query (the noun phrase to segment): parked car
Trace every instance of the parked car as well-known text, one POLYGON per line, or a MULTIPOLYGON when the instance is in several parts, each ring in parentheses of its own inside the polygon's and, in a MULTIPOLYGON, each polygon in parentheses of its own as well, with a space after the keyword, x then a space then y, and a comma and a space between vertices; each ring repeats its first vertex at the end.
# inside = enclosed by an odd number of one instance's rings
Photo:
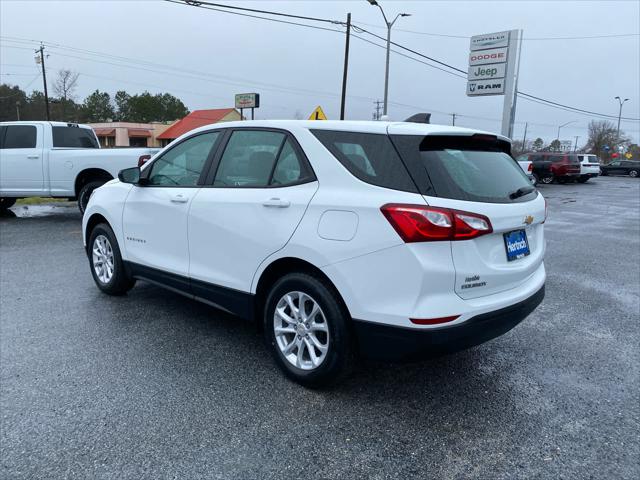
POLYGON ((640 173, 640 161, 617 160, 608 164, 600 166, 603 176, 610 175, 627 175, 631 177, 638 177, 640 173))
POLYGON ((559 183, 565 183, 569 181, 575 181, 579 179, 581 169, 580 162, 577 155, 571 154, 540 152, 536 152, 522 155, 518 157, 518 161, 530 160, 533 164, 533 174, 537 183, 549 184, 555 181, 559 183))
POLYGON ((83 211, 93 190, 116 177, 119 170, 137 165, 140 157, 157 153, 158 148, 101 149, 91 126, 71 123, 37 121, 39 122, 0 122, 0 208, 5 209, 11 207, 17 199, 36 196, 45 197, 59 197, 77 199, 80 210, 83 211))
POLYGON ((582 155, 577 155, 580 162, 580 175, 578 179, 579 183, 585 183, 591 178, 596 177, 600 175, 600 162, 599 158, 595 155, 591 154, 586 154, 582 155))
POLYGON ((537 180, 533 174, 533 162, 527 159, 525 160, 518 160, 518 163, 529 179, 533 185, 537 185, 537 180))
POLYGON ((470 347, 505 333, 525 318, 543 300, 546 202, 511 157, 508 138, 462 128, 408 123, 326 121, 247 121, 204 126, 178 138, 144 166, 123 170, 116 180, 95 191, 83 216, 83 237, 93 278, 100 291, 115 296, 129 291, 137 280, 149 281, 244 318, 258 318, 276 363, 292 379, 305 385, 329 384, 345 371, 353 352, 380 359, 412 358, 470 347))

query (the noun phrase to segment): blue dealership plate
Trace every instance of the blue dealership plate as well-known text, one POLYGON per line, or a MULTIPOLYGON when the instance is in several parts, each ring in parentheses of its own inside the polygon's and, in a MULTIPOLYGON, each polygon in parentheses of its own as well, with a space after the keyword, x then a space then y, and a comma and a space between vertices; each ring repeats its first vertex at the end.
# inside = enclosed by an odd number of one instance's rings
POLYGON ((504 234, 504 239, 507 258, 508 261, 513 261, 524 257, 530 254, 530 250, 527 237, 525 230, 522 229, 509 232, 504 234))

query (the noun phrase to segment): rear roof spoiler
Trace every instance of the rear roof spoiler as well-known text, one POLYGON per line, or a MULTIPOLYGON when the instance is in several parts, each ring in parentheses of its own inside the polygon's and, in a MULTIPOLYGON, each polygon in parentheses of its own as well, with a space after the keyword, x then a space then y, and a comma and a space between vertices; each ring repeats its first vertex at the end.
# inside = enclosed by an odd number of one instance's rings
POLYGON ((419 113, 411 116, 406 119, 405 122, 416 123, 430 124, 430 120, 431 114, 429 113, 419 113))

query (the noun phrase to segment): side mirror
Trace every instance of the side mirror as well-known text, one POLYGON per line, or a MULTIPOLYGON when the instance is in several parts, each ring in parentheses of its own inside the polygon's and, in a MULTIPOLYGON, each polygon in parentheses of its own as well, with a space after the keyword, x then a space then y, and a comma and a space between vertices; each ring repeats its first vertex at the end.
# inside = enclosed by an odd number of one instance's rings
POLYGON ((121 182, 131 184, 138 184, 140 181, 140 167, 131 167, 133 168, 122 169, 118 174, 118 178, 121 182))

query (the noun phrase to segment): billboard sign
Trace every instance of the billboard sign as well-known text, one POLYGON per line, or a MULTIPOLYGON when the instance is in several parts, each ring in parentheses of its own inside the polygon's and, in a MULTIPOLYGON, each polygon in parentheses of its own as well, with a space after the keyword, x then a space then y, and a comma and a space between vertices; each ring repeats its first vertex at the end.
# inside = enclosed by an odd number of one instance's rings
POLYGON ((241 94, 235 94, 235 109, 255 108, 259 108, 260 100, 260 95, 257 93, 245 93, 241 94))

